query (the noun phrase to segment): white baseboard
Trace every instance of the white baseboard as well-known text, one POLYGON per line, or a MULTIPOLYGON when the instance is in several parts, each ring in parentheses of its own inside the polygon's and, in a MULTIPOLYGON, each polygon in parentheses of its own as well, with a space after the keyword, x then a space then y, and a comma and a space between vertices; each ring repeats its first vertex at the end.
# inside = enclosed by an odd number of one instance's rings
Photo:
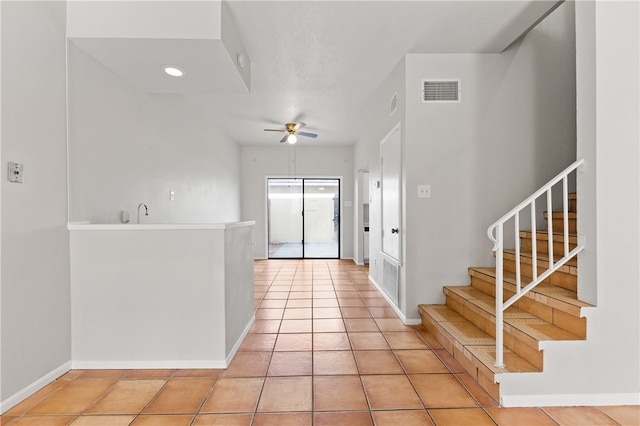
POLYGON ((208 368, 217 369, 222 369, 226 368, 226 360, 146 360, 130 361, 126 360, 120 361, 85 360, 81 361, 72 361, 72 369, 84 369, 88 370, 95 369, 204 369, 208 368))
POLYGON ((230 364, 242 343, 243 343, 246 336, 249 332, 255 321, 255 315, 253 315, 251 319, 243 331, 241 335, 228 355, 225 361, 226 365, 225 368, 227 368, 230 364))
POLYGON ((0 401, 0 414, 4 413, 33 394, 58 378, 70 370, 72 365, 71 361, 68 361, 30 384, 5 400, 0 401))
POLYGON ((385 299, 389 304, 405 325, 416 325, 421 324, 421 319, 408 319, 391 300, 384 292, 379 284, 375 281, 370 274, 367 279, 377 288, 379 292, 385 299))
POLYGON ((552 406, 598 406, 621 405, 640 405, 640 393, 613 393, 611 394, 568 394, 546 395, 503 395, 501 398, 501 407, 529 407, 552 406))
POLYGON ((227 368, 255 321, 255 316, 253 316, 249 323, 245 328, 229 354, 224 360, 140 360, 132 361, 128 360, 116 361, 93 360, 72 361, 71 365, 73 369, 85 369, 89 370, 94 369, 205 369, 209 368, 216 369, 223 369, 227 368))

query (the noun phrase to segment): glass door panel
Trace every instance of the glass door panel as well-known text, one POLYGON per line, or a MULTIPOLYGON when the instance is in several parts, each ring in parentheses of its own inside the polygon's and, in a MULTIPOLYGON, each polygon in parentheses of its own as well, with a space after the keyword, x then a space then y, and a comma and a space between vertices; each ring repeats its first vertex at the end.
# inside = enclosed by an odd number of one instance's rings
POLYGON ((339 179, 304 179, 303 191, 304 195, 304 258, 339 258, 340 224, 340 190, 339 179))
POLYGON ((301 179, 268 179, 268 232, 269 258, 303 258, 303 187, 301 179))

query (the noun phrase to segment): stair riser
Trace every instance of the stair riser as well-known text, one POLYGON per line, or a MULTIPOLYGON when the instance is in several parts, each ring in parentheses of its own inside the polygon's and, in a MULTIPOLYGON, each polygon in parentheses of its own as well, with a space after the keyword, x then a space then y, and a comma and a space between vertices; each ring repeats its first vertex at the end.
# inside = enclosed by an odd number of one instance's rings
MULTIPOLYGON (((543 281, 551 284, 574 291, 577 291, 577 276, 566 272, 556 271, 543 281)), ((516 271, 516 263, 514 259, 505 257, 503 261, 504 269, 507 271, 515 273, 516 271)), ((524 262, 520 262, 521 268, 520 272, 523 277, 531 277, 533 273, 532 269, 532 265, 524 262)), ((548 267, 548 262, 538 261, 538 266, 537 273, 540 274, 546 271, 548 267)), ((564 270, 569 269, 569 267, 565 267, 564 270)))
POLYGON ((577 211, 577 199, 573 198, 571 199, 570 200, 570 211, 574 213, 578 212, 577 211))
MULTIPOLYGON (((561 218, 552 218, 552 228, 553 232, 558 233, 564 232, 564 220, 561 218)), ((568 221, 569 233, 577 233, 577 220, 574 218, 569 218, 568 221)))
MULTIPOLYGON (((553 307, 543 301, 538 301, 532 293, 529 293, 516 302, 514 306, 557 326, 569 332, 582 338, 586 338, 586 318, 579 318, 579 309, 574 312, 570 312, 576 308, 567 306, 565 310, 553 307)), ((490 277, 485 278, 481 277, 471 276, 471 285, 475 288, 495 297, 495 281, 490 277)), ((515 294, 514 290, 510 289, 506 283, 503 292, 503 300, 507 300, 515 294)))
MULTIPOLYGON (((495 328, 495 317, 494 315, 482 310, 463 299, 459 295, 450 293, 445 290, 446 300, 446 304, 470 322, 494 338, 496 337, 495 328)), ((542 370, 543 358, 543 354, 537 348, 537 343, 530 340, 527 342, 520 340, 516 334, 512 334, 507 326, 504 330, 504 346, 515 352, 534 366, 542 370)))
MULTIPOLYGON (((551 219, 551 223, 553 227, 553 232, 559 233, 560 232, 564 232, 564 219, 562 213, 555 213, 551 219)), ((569 226, 569 233, 574 234, 578 232, 578 220, 574 215, 570 214, 568 215, 574 217, 569 217, 567 222, 569 226)), ((545 212, 544 217, 547 222, 547 229, 549 229, 549 218, 547 212, 545 212)))
MULTIPOLYGON (((541 254, 548 255, 548 242, 547 235, 544 231, 540 231, 542 232, 537 233, 536 244, 536 252, 541 254)), ((528 237, 521 237, 521 251, 524 253, 532 253, 532 238, 528 237)), ((564 242, 553 241, 553 252, 554 256, 565 256, 564 246, 564 242)), ((574 243, 569 243, 569 250, 573 250, 577 245, 574 243)))
POLYGON ((430 316, 420 312, 423 327, 432 334, 451 356, 453 356, 458 362, 484 390, 492 396, 496 401, 500 401, 499 384, 494 382, 493 374, 481 365, 481 362, 467 352, 465 353, 464 348, 454 337, 445 330, 430 316))

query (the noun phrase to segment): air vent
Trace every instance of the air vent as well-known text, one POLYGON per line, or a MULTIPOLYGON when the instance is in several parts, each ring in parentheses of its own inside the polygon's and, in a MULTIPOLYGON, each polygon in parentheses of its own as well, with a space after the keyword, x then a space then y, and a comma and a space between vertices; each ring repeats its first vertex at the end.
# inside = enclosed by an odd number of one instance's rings
POLYGON ((398 103, 398 95, 396 92, 391 99, 390 102, 390 116, 394 116, 392 115, 397 111, 398 103))
POLYGON ((385 258, 383 258, 383 266, 382 283, 381 287, 384 292, 389 298, 397 307, 399 296, 399 285, 398 287, 399 279, 399 266, 396 264, 391 262, 385 258))
POLYGON ((460 83, 460 79, 453 79, 449 80, 422 80, 422 103, 455 103, 460 102, 461 92, 460 83))

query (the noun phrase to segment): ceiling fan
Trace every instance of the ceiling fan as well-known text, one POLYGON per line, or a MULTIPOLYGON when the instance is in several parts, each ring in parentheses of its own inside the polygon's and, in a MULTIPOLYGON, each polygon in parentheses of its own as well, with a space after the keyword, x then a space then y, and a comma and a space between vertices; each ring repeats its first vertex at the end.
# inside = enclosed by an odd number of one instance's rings
POLYGON ((287 134, 280 141, 280 143, 288 142, 291 144, 295 144, 297 141, 297 135, 303 136, 305 137, 316 138, 318 135, 314 133, 303 132, 299 130, 307 125, 303 122, 299 122, 297 123, 286 123, 284 129, 264 129, 264 131, 286 132, 287 134))

